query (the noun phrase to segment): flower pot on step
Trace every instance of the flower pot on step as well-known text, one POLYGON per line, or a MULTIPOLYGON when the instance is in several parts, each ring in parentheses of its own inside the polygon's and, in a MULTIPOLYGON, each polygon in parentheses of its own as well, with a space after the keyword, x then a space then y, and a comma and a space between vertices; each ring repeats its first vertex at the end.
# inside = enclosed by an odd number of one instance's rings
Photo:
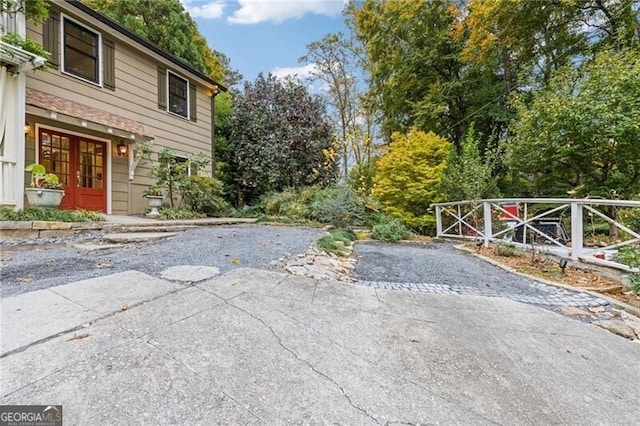
POLYGON ((151 209, 149 213, 147 213, 147 216, 151 217, 155 217, 159 216, 159 213, 158 208, 162 206, 162 202, 164 198, 164 196, 159 196, 147 195, 146 197, 148 200, 150 209, 151 209))
POLYGON ((58 208, 65 194, 64 190, 40 188, 25 188, 25 192, 28 202, 31 207, 58 208))

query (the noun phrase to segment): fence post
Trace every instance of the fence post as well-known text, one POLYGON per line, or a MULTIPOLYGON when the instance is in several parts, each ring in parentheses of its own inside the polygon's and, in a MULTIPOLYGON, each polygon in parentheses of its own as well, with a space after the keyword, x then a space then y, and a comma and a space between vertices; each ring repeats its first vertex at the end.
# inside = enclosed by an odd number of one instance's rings
POLYGON ((442 223, 441 210, 441 206, 437 205, 435 207, 436 225, 437 237, 441 237, 442 233, 442 223))
POLYGON ((583 248, 583 205, 574 200, 571 204, 571 260, 577 260, 582 252, 583 248))
POLYGON ((483 201, 483 205, 484 227, 484 246, 489 247, 490 238, 493 235, 492 230, 491 204, 491 203, 487 201, 483 201))

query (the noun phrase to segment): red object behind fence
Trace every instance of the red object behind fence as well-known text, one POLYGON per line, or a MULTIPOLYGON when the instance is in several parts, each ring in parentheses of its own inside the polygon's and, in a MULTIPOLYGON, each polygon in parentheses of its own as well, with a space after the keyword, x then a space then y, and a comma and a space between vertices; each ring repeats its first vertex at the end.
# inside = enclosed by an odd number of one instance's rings
POLYGON ((503 220, 513 220, 514 218, 518 218, 519 214, 518 209, 518 205, 506 205, 501 207, 506 211, 501 213, 500 219, 503 220))

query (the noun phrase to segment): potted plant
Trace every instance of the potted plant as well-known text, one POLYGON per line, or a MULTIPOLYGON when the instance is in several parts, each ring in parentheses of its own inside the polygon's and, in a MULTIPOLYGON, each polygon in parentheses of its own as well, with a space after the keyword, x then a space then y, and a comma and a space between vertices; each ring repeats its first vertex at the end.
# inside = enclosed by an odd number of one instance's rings
POLYGON ((164 193, 162 188, 158 186, 153 186, 144 190, 143 195, 148 199, 150 211, 147 216, 155 217, 159 216, 158 208, 162 206, 162 202, 164 198, 164 193))
POLYGON ((60 183, 56 174, 48 173, 43 165, 37 163, 33 163, 25 167, 25 171, 32 174, 30 187, 24 189, 27 196, 28 202, 32 207, 37 207, 58 208, 65 194, 62 183, 60 183))

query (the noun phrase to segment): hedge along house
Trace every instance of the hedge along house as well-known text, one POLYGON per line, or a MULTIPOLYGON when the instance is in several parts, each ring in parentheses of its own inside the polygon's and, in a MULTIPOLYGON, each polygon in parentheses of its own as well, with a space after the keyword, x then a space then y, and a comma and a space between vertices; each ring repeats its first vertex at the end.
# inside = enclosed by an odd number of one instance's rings
POLYGON ((227 90, 206 75, 107 17, 76 0, 51 2, 48 19, 42 24, 27 24, 27 34, 40 43, 51 53, 48 63, 48 70, 29 73, 26 78, 25 103, 25 163, 38 162, 57 175, 66 188, 61 208, 99 211, 111 214, 133 214, 143 212, 148 206, 142 192, 153 183, 148 174, 150 164, 136 161, 136 150, 140 143, 152 142, 155 151, 165 147, 174 150, 178 156, 199 153, 212 153, 213 101, 219 90, 227 90))

